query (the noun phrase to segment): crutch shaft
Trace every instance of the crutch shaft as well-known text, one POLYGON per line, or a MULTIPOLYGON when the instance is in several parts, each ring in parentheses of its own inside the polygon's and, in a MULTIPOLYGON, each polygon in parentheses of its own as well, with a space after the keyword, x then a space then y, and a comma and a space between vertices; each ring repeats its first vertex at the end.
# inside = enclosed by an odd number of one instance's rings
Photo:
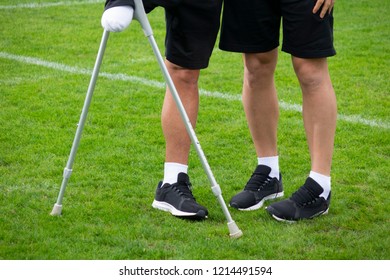
POLYGON ((60 215, 62 211, 62 202, 65 191, 67 184, 72 172, 72 168, 79 144, 87 116, 96 83, 98 76, 104 53, 108 39, 109 35, 108 31, 104 30, 96 59, 91 78, 88 88, 82 111, 78 124, 75 136, 73 142, 68 160, 65 168, 64 169, 62 182, 58 197, 56 202, 50 215, 60 215))

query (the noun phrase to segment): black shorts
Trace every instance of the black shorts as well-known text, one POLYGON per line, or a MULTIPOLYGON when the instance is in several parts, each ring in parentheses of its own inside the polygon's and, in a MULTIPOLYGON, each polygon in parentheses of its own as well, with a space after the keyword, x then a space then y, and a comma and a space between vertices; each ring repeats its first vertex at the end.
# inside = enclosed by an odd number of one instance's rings
MULTIPOLYGON (((168 61, 185 68, 192 69, 202 69, 207 67, 215 44, 220 25, 220 17, 222 6, 222 0, 143 0, 143 2, 146 12, 152 11, 155 7, 160 6, 165 7, 166 27, 165 45, 166 49, 165 54, 168 61)), ((117 6, 126 5, 134 6, 133 0, 106 0, 106 9, 117 6)))
POLYGON ((222 4, 222 0, 183 0, 176 8, 165 8, 166 20, 166 34, 165 43, 167 60, 182 67, 190 69, 202 69, 207 67, 215 44, 220 25, 220 17, 222 4))
POLYGON ((294 56, 304 58, 318 58, 332 56, 336 54, 333 44, 333 14, 327 14, 322 20, 319 16, 319 12, 313 15, 312 10, 317 0, 225 0, 220 41, 219 45, 220 49, 235 52, 250 53, 267 52, 279 46, 280 28, 281 21, 283 21, 283 39, 282 50, 294 56))

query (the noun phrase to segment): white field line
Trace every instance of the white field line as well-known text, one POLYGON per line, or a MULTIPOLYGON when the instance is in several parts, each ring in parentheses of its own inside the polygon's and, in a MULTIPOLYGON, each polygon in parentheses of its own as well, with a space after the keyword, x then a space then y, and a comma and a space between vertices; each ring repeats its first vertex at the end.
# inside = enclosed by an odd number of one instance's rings
POLYGON ((102 8, 104 5, 104 0, 84 0, 82 1, 63 1, 57 2, 37 3, 27 3, 12 5, 0 5, 0 10, 8 10, 13 9, 30 8, 28 9, 35 8, 43 8, 59 6, 71 6, 89 4, 94 4, 98 3, 102 4, 102 8))
POLYGON ((22 83, 31 82, 36 82, 40 80, 44 80, 46 79, 53 78, 54 75, 38 75, 40 76, 35 75, 28 78, 24 77, 16 77, 5 79, 0 79, 0 85, 10 86, 17 85, 22 83))
MULTIPOLYGON (((0 52, 0 58, 16 61, 22 63, 40 66, 74 74, 91 75, 92 71, 91 69, 81 68, 44 60, 37 58, 12 54, 4 52, 0 52)), ((98 76, 113 80, 126 81, 152 87, 164 89, 165 87, 165 83, 140 77, 119 73, 114 73, 100 72, 98 76)), ((390 129, 390 123, 381 121, 363 118, 361 115, 347 115, 339 114, 338 119, 346 122, 364 125, 371 127, 375 127, 387 130, 390 129)), ((237 94, 225 93, 212 91, 208 91, 204 89, 200 89, 200 95, 231 101, 241 101, 241 96, 237 94)), ((298 104, 293 104, 282 101, 279 101, 280 108, 287 111, 302 112, 302 107, 298 104)))

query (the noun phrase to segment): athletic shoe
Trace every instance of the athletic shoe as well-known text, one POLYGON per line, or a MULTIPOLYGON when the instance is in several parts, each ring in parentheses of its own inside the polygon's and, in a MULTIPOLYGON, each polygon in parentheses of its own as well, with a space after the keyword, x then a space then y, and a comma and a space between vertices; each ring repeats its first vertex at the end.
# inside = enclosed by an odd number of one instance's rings
POLYGON ((280 173, 280 181, 276 178, 271 178, 269 175, 271 171, 270 167, 263 165, 258 165, 255 170, 250 179, 245 186, 244 190, 234 196, 229 203, 231 207, 233 207, 239 210, 256 210, 262 207, 264 202, 267 200, 275 199, 284 195, 282 183, 282 178, 280 173))
POLYGON ((316 217, 328 213, 329 208, 330 204, 331 192, 326 200, 319 195, 323 192, 323 189, 316 181, 309 177, 308 177, 304 185, 301 187, 288 199, 276 202, 267 207, 266 209, 272 216, 274 218, 279 221, 283 221, 292 222, 303 219, 308 219, 316 217))
POLYGON ((152 206, 157 209, 169 212, 173 215, 179 217, 194 219, 202 219, 207 218, 208 212, 206 208, 198 204, 195 199, 191 191, 191 184, 188 175, 184 173, 179 173, 177 183, 171 184, 166 183, 162 187, 162 182, 159 183, 156 190, 155 198, 153 202, 152 206))

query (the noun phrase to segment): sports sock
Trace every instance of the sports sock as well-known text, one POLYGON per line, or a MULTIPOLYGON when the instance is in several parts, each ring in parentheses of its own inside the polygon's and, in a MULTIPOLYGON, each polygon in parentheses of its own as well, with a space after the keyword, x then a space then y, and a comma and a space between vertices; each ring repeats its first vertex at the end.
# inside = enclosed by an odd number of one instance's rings
POLYGON ((322 194, 320 194, 320 196, 326 199, 328 198, 331 188, 331 177, 325 175, 312 171, 310 171, 309 177, 310 177, 318 183, 323 189, 324 190, 322 194))
POLYGON ((188 169, 188 165, 184 165, 179 163, 169 162, 165 162, 164 165, 164 174, 163 185, 167 183, 170 184, 176 183, 177 182, 178 174, 181 173, 185 173, 187 174, 188 169))
POLYGON ((269 175, 272 178, 276 178, 279 180, 280 180, 279 176, 280 174, 279 167, 279 163, 278 156, 274 156, 270 157, 258 157, 258 165, 265 165, 271 168, 271 171, 269 175))

